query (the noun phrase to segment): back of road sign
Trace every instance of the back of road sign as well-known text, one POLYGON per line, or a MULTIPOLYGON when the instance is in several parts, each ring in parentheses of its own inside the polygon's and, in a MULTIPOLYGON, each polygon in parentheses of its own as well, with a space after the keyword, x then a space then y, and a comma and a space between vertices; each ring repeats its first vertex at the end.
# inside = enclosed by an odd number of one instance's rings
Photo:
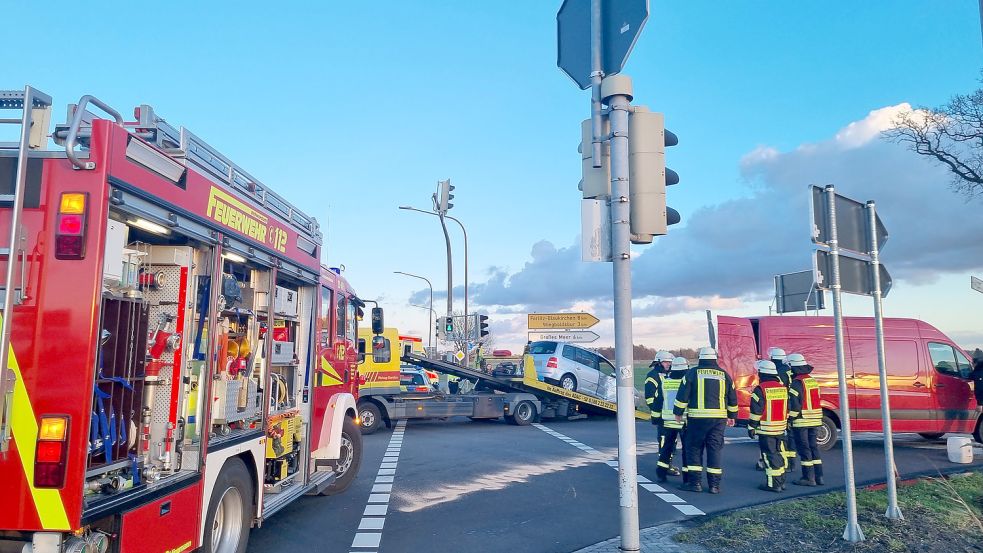
MULTIPOLYGON (((649 11, 649 0, 602 0, 602 46, 601 69, 605 75, 617 74, 621 71, 648 17, 649 11)), ((557 65, 583 89, 590 88, 591 58, 590 44, 591 40, 591 0, 565 0, 557 14, 557 30, 558 44, 557 65)))

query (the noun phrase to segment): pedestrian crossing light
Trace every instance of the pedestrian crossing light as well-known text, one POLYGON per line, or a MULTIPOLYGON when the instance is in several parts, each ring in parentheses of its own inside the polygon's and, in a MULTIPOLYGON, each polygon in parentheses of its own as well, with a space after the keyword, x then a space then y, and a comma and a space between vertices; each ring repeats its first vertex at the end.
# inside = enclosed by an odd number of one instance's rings
POLYGON ((451 201, 454 197, 453 191, 455 187, 451 184, 450 179, 438 181, 439 187, 439 197, 438 212, 445 214, 453 207, 453 203, 451 201))
POLYGON ((488 324, 487 322, 489 317, 486 315, 479 315, 478 318, 479 338, 483 338, 489 335, 488 324))
POLYGON ((441 316, 437 318, 436 325, 436 332, 438 340, 449 341, 449 335, 454 332, 453 323, 453 318, 441 316))

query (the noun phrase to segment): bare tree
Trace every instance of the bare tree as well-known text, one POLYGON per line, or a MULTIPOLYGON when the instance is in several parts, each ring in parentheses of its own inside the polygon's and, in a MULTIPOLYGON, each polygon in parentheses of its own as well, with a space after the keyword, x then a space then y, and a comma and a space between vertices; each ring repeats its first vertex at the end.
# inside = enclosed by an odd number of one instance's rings
POLYGON ((983 87, 967 95, 956 95, 946 104, 938 108, 920 108, 899 114, 895 121, 896 126, 884 133, 886 137, 897 142, 907 144, 912 151, 930 158, 948 169, 952 174, 951 188, 971 198, 983 195, 983 87))

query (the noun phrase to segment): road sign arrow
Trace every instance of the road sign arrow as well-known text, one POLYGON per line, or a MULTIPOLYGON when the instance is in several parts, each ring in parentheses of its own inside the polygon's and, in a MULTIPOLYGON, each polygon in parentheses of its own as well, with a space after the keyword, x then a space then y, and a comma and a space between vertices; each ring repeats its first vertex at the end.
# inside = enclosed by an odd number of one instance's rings
MULTIPOLYGON (((591 0, 565 0, 557 13, 557 39, 558 45, 557 64, 582 90, 590 87, 591 60, 590 55, 591 33, 591 0)), ((605 75, 612 75, 621 71, 649 15, 649 0, 605 0, 602 4, 602 70, 605 75)))
MULTIPOLYGON (((841 195, 836 193, 835 200, 837 235, 840 248, 867 255, 871 251, 869 236, 869 218, 866 204, 841 195)), ((828 222, 827 203, 824 188, 817 186, 811 186, 811 210, 813 218, 812 229, 812 242, 826 247, 831 239, 828 222)), ((888 238, 888 233, 879 215, 875 213, 878 246, 878 250, 882 250, 888 238)))
POLYGON ((594 315, 587 313, 537 313, 528 315, 528 329, 584 329, 591 328, 600 321, 594 315))
POLYGON ((599 339, 599 335, 592 331, 534 331, 528 333, 528 341, 540 341, 544 340, 553 341, 577 343, 591 343, 599 339))

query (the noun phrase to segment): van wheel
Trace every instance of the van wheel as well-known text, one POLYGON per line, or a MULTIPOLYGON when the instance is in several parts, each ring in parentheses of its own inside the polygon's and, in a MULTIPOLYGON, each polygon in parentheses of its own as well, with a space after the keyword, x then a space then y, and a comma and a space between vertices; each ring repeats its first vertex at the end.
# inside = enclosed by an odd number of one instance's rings
POLYGON ((572 391, 577 391, 577 381, 575 377, 571 374, 567 373, 562 376, 559 382, 561 387, 567 390, 572 391))
POLYGON ((252 517, 252 508, 253 486, 251 477, 244 463, 239 458, 231 458, 222 469, 217 479, 209 501, 204 528, 203 551, 207 553, 243 553, 246 549, 252 517))
POLYGON ((974 430, 973 435, 974 439, 979 443, 983 443, 983 416, 978 421, 974 430))
POLYGON ((937 440, 942 437, 945 433, 918 433, 920 434, 918 435, 927 440, 937 440))
POLYGON ((521 401, 515 408, 508 420, 509 423, 519 426, 525 426, 530 424, 535 419, 536 413, 536 408, 530 401, 521 401))
POLYGON ((361 423, 360 429, 362 434, 367 435, 374 433, 382 426, 382 417, 379 409, 373 402, 364 402, 359 408, 359 416, 361 423))
POLYGON ((822 421, 822 425, 817 428, 817 445, 821 451, 828 451, 834 447, 838 438, 838 430, 836 425, 832 419, 828 416, 824 415, 822 421))
POLYGON ((319 494, 326 496, 338 494, 345 491, 353 482, 359 471, 362 458, 362 442, 361 431, 352 418, 345 415, 342 429, 340 453, 335 470, 337 478, 319 494))

